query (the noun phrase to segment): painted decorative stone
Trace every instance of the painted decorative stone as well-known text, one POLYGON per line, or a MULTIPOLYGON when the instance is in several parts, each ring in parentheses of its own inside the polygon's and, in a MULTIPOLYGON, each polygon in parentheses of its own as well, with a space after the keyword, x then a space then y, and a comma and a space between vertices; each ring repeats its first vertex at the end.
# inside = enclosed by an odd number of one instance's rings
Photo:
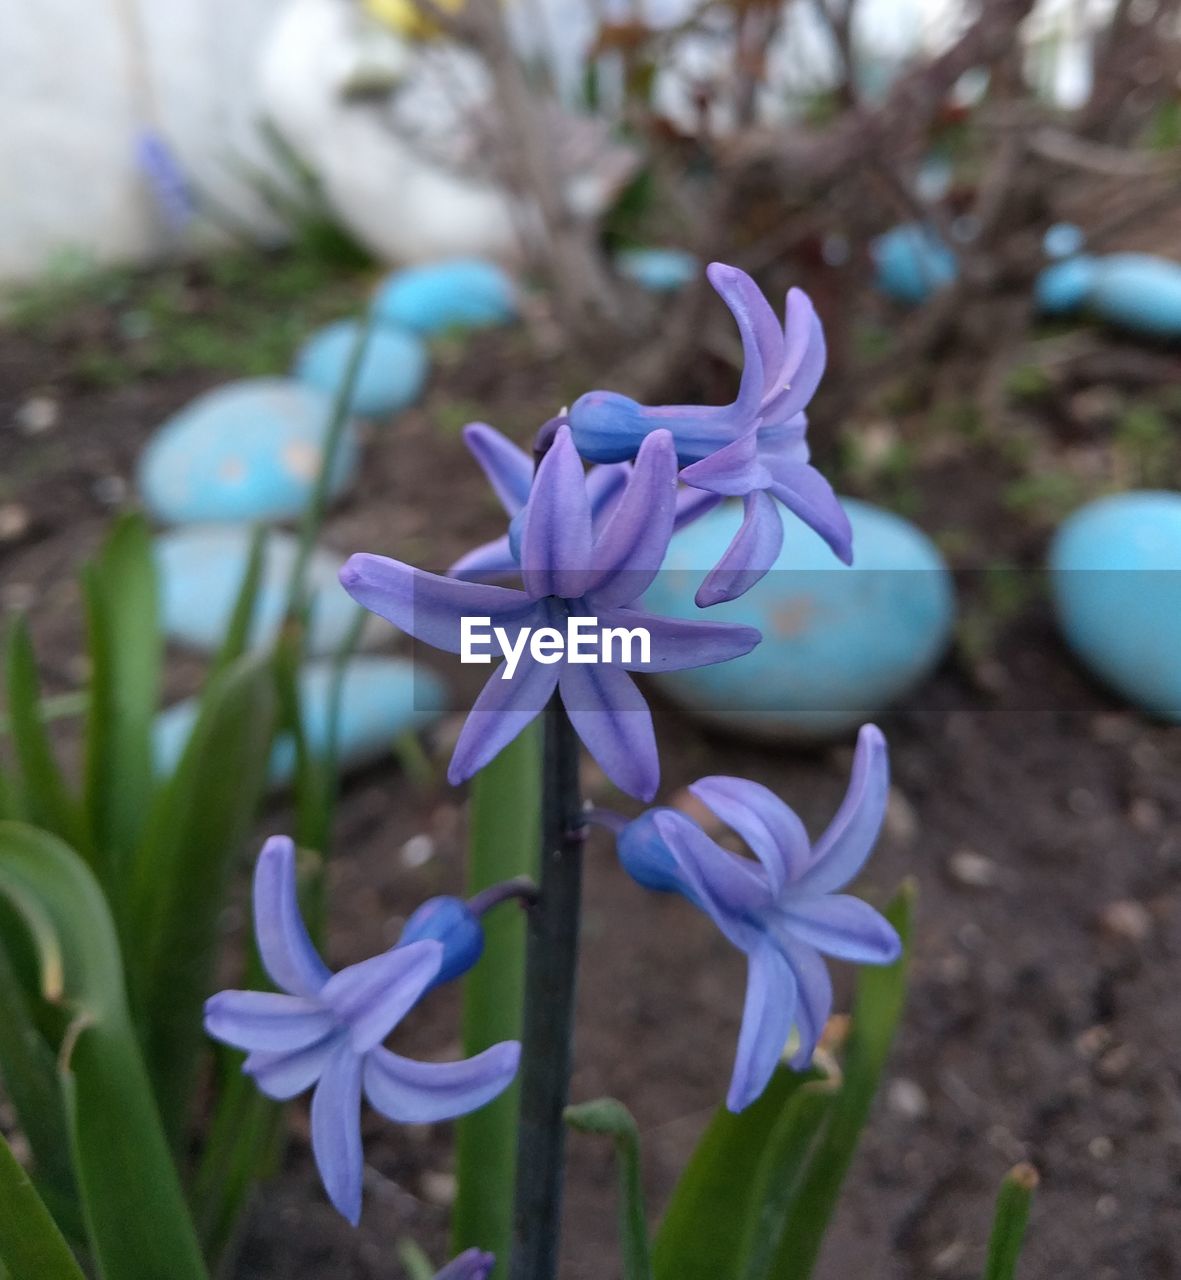
MULTIPOLYGON (((342 771, 368 764, 387 753, 398 736, 427 727, 446 709, 447 699, 443 684, 431 671, 402 659, 374 656, 360 656, 350 659, 342 682, 337 723, 337 758, 342 771)), ((300 675, 300 693, 306 738, 312 753, 322 757, 327 753, 331 724, 331 707, 336 665, 331 661, 311 662, 300 675)), ((198 702, 189 698, 163 711, 154 726, 154 757, 157 770, 162 776, 172 771, 180 759, 195 723, 198 702)), ((275 744, 269 763, 269 781, 275 789, 289 784, 295 775, 296 753, 291 738, 280 738, 275 744)))
POLYGON ((379 287, 373 302, 374 314, 379 324, 397 326, 425 335, 436 335, 452 330, 497 326, 509 322, 516 314, 516 294, 512 281, 500 267, 490 261, 474 258, 455 258, 393 272, 379 287))
POLYGON ((919 529, 898 516, 858 500, 844 499, 853 530, 854 568, 843 566, 816 534, 799 522, 787 521, 784 546, 774 569, 742 598, 702 611, 692 601, 705 571, 717 562, 741 522, 738 506, 723 506, 676 534, 664 567, 646 596, 646 606, 658 613, 745 623, 760 628, 765 639, 750 654, 726 664, 654 677, 672 700, 709 722, 759 738, 786 740, 814 739, 847 733, 914 689, 935 666, 951 638, 955 610, 952 580, 939 551, 919 529))
MULTIPOLYGON (((291 518, 302 513, 313 492, 332 411, 331 401, 318 391, 286 378, 261 378, 236 381, 200 396, 161 425, 139 461, 138 482, 146 507, 155 518, 168 523, 235 522, 291 518)), ((330 494, 337 497, 348 485, 356 473, 358 446, 353 424, 346 424, 331 478, 330 494)))
POLYGON ((1085 306, 1101 319, 1131 332, 1159 338, 1181 338, 1181 263, 1149 254, 1126 252, 1093 257, 1082 255, 1055 264, 1041 273, 1037 287, 1038 302, 1045 312, 1061 313, 1085 306))
POLYGON ((1098 499, 1072 514, 1057 531, 1049 555, 1052 593, 1058 620, 1067 642, 1085 666, 1117 692, 1162 718, 1181 723, 1181 492, 1139 491, 1098 499))
POLYGON ((870 247, 876 271, 875 281, 878 288, 888 296, 905 304, 916 305, 926 300, 929 296, 953 282, 957 273, 957 260, 955 255, 933 231, 916 223, 898 225, 876 239, 870 247))
MULTIPOLYGON (((213 653, 220 647, 246 572, 253 534, 251 525, 196 525, 177 528, 160 535, 153 546, 161 593, 161 614, 166 634, 172 639, 203 652, 213 653)), ((308 567, 308 581, 314 602, 307 644, 313 656, 338 652, 352 628, 357 608, 339 583, 337 575, 343 559, 320 549, 313 551, 308 567)), ((287 532, 272 529, 267 536, 249 644, 261 647, 275 636, 285 613, 289 583, 297 555, 298 540, 287 532)))
MULTIPOLYGON (((416 402, 421 395, 429 367, 428 354, 421 340, 413 334, 394 327, 374 326, 367 339, 365 351, 350 398, 350 412, 365 418, 385 418, 416 402)), ((323 393, 334 403, 348 372, 360 331, 358 322, 346 320, 325 327, 311 337, 297 355, 293 375, 299 382, 323 393)))
POLYGON ((669 293, 678 291, 692 282, 701 272, 701 264, 696 256, 684 250, 672 248, 643 247, 623 250, 616 255, 616 266, 621 274, 653 293, 669 293))

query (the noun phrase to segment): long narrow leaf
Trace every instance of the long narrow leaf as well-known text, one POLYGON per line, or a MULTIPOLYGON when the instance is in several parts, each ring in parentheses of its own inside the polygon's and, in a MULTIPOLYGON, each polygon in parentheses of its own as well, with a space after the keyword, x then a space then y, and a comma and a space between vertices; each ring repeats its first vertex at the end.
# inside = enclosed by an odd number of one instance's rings
POLYGON ((567 1124, 581 1132, 605 1135, 614 1139, 619 1169, 619 1231, 624 1280, 652 1280, 652 1267, 641 1179, 638 1129, 629 1111, 615 1099, 605 1098, 566 1108, 564 1115, 567 1124))
POLYGON ((0 1135, 0 1260, 11 1275, 36 1280, 85 1280, 82 1272, 28 1175, 15 1159, 7 1143, 0 1135))
POLYGON ((210 678, 222 672, 245 654, 249 646, 263 573, 268 532, 265 525, 259 525, 253 531, 246 566, 226 631, 209 672, 210 678))
POLYGON ((1014 1280, 1024 1240, 1034 1192, 1039 1182, 1037 1171, 1030 1165, 1022 1163, 1012 1169, 1003 1180, 998 1197, 984 1276, 984 1280, 1014 1280))
MULTIPOLYGON (((528 728, 475 778, 471 799, 468 886, 470 894, 521 875, 537 877, 540 855, 540 738, 535 726, 528 728)), ((459 1121, 457 1140, 458 1195, 453 1214, 454 1253, 478 1246, 497 1254, 497 1277, 506 1274, 512 1233, 512 1202, 516 1163, 517 1088, 513 1087, 487 1106, 459 1121)), ((464 1053, 472 1056, 500 1040, 519 1038, 523 1011, 525 932, 522 916, 510 906, 501 906, 485 918, 485 955, 465 981, 463 1024, 464 1053)))
POLYGON ((196 1237, 160 1123, 127 1008, 119 944, 101 888, 82 860, 56 837, 19 823, 0 823, 0 892, 19 912, 37 948, 43 997, 61 1007, 72 1020, 58 1057, 71 1131, 73 1153, 93 1255, 104 1280, 207 1280, 196 1237))

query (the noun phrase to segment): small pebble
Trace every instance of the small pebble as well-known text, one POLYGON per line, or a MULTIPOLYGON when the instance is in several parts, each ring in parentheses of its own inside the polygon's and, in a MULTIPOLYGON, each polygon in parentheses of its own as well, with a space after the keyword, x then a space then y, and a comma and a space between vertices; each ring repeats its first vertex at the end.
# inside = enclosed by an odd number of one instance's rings
POLYGON ((1161 807, 1155 800, 1141 796, 1133 799, 1129 807, 1128 816, 1131 825, 1142 834, 1155 834, 1161 830, 1164 820, 1161 807))
POLYGON ((15 415, 16 425, 23 434, 31 436, 43 433, 55 427, 60 419, 60 407, 59 402, 47 395, 35 395, 24 401, 18 408, 15 415))
POLYGON ((1092 1158, 1101 1161, 1105 1161, 1111 1158, 1115 1149, 1112 1139, 1105 1135, 1098 1135, 1088 1143, 1088 1151, 1092 1158))
POLYGON ((930 1107, 927 1095, 918 1083, 905 1077, 899 1077, 890 1081, 886 1094, 887 1106, 896 1114, 904 1119, 912 1121, 922 1119, 929 1113, 930 1107))
POLYGON ((1095 1067, 1096 1075, 1105 1083, 1112 1084, 1122 1079, 1136 1060, 1136 1051, 1131 1043, 1123 1043, 1111 1049, 1100 1058, 1095 1067))
POLYGON ((1142 944, 1150 936, 1153 926, 1151 915, 1142 904, 1133 900, 1120 900, 1107 905, 1100 913, 1099 921, 1102 931, 1113 938, 1142 944))
POLYGON ((1119 1203, 1116 1197, 1110 1194, 1106 1194, 1099 1197, 1095 1203, 1095 1210, 1096 1216, 1102 1219, 1111 1219, 1119 1212, 1119 1203))
POLYGON ((953 1240, 938 1251, 932 1259, 931 1265, 934 1272, 941 1275, 957 1272, 966 1252, 965 1246, 960 1240, 953 1240))
POLYGON ((903 846, 912 845, 919 832, 919 820, 914 807, 898 786, 891 786, 889 790, 887 811, 885 817, 885 831, 888 837, 903 846))
POLYGON ((30 528, 31 521, 27 508, 17 503, 10 503, 0 506, 0 542, 13 542, 23 538, 30 528))
POLYGON ((988 888, 996 885, 999 877, 997 864, 992 860, 968 848, 963 848, 952 854, 947 863, 948 872, 954 881, 965 886, 975 888, 988 888))
POLYGON ((427 1171, 422 1174, 420 1186, 423 1197, 431 1203, 445 1207, 451 1206, 455 1201, 457 1189, 457 1180, 454 1174, 441 1171, 427 1171))
POLYGON ((404 866, 410 869, 416 869, 423 866, 432 859, 436 851, 435 841, 431 836, 425 833, 420 833, 407 840, 401 850, 401 858, 404 866))

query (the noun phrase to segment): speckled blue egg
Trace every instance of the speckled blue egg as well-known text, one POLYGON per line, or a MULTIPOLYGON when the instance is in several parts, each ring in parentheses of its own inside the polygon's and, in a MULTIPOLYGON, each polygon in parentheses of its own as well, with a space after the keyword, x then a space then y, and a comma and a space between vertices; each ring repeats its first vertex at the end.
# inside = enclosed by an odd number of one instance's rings
MULTIPOLYGON (((204 652, 214 652, 220 647, 233 612, 248 565, 253 533, 251 525, 192 525, 171 530, 155 539, 154 556, 159 578, 163 626, 170 639, 204 652)), ((311 654, 335 653, 349 636, 358 608, 339 583, 338 572, 344 559, 317 548, 309 559, 307 580, 314 605, 307 640, 311 654)), ((298 539, 284 531, 272 530, 267 535, 249 642, 253 647, 265 644, 274 639, 285 613, 290 579, 297 557, 298 539)))
MULTIPOLYGON (((397 328, 375 326, 368 335, 365 351, 350 395, 350 413, 367 418, 385 418, 416 402, 422 394, 429 368, 429 358, 425 346, 415 334, 397 328)), ((334 402, 345 381, 360 334, 360 326, 356 321, 345 320, 325 327, 313 335, 297 354, 293 374, 298 381, 323 393, 334 402)))
MULTIPOLYGON (((244 522, 297 517, 305 508, 314 490, 332 414, 331 401, 320 392, 290 379, 260 378, 233 382, 197 398, 160 427, 139 459, 138 482, 145 505, 152 515, 165 523, 244 522)), ((357 470, 358 446, 354 427, 346 423, 330 481, 330 496, 337 496, 351 483, 357 470)))
MULTIPOLYGON (((337 726, 337 758, 342 771, 369 763, 387 754, 398 737, 430 725, 446 710, 447 698, 443 684, 431 671, 402 659, 360 655, 349 660, 341 688, 337 726)), ((309 663, 300 675, 301 707, 309 750, 318 758, 327 755, 336 664, 331 661, 309 663)), ((163 777, 175 769, 189 740, 197 715, 197 700, 189 698, 161 712, 154 727, 154 756, 157 773, 163 777)), ((294 776, 296 760, 295 744, 286 736, 276 741, 268 767, 270 784, 277 788, 289 784, 294 776)))
POLYGON ((616 255, 616 265, 621 274, 652 293, 669 293, 678 291, 692 282, 701 272, 701 264, 696 256, 684 250, 671 248, 643 247, 623 250, 616 255))
POLYGON ((879 289, 894 300, 911 305, 919 304, 932 294, 952 283, 957 275, 957 260, 955 254, 929 229, 914 223, 897 226, 876 239, 870 247, 875 267, 875 283, 879 289))
POLYGON ((1095 675, 1125 697, 1168 721, 1181 722, 1181 493, 1143 490, 1100 499, 1073 513, 1058 530, 1050 550, 1051 587, 1058 621, 1070 648, 1095 675))
POLYGON ((711 723, 762 738, 796 740, 841 735, 878 715, 884 708, 911 692, 934 667, 949 643, 955 615, 953 582, 935 545, 908 520, 863 502, 846 498, 844 504, 853 527, 855 567, 844 567, 815 533, 786 513, 784 547, 773 570, 742 598, 703 611, 692 600, 706 570, 718 561, 740 523, 742 510, 736 504, 721 507, 680 532, 673 540, 664 568, 645 597, 647 606, 659 614, 745 623, 761 629, 764 639, 750 654, 729 663, 654 677, 671 699, 711 723))
POLYGON ((1158 256, 1136 253, 1108 254, 1099 259, 1089 298, 1090 306, 1098 316, 1111 323, 1134 332, 1157 337, 1181 337, 1181 264, 1158 256))
POLYGON ((397 326, 425 335, 435 335, 449 331, 497 326, 509 322, 517 314, 516 291, 510 277, 495 263, 477 258, 458 258, 395 271, 378 287, 373 304, 374 315, 379 324, 397 326))

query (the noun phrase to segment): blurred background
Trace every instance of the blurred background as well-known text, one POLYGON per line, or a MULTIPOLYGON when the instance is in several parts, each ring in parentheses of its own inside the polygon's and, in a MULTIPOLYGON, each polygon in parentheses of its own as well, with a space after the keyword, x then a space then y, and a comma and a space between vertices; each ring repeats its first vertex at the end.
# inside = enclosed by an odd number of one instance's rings
MULTIPOLYGON (((69 758, 87 669, 77 573, 125 507, 150 515, 168 655, 156 767, 173 765, 192 726, 191 696, 226 628, 257 524, 270 527, 254 643, 273 637, 349 363, 365 342, 309 572, 317 597, 304 697, 324 705, 323 657, 359 644, 339 710, 343 783, 330 876, 329 958, 344 965, 391 943, 412 904, 461 883, 466 810, 442 776, 472 685, 452 661, 409 652, 389 628, 354 629, 334 571, 350 551, 376 551, 438 570, 505 529, 505 517, 463 445, 461 427, 480 418, 526 446, 538 426, 585 390, 608 387, 653 402, 728 402, 737 387, 742 351, 703 266, 718 259, 750 270, 778 309, 788 286, 808 291, 826 327, 829 371, 809 414, 813 459, 851 504, 859 568, 842 570, 807 529, 791 527, 779 565, 752 595, 717 612, 763 626, 765 645, 732 667, 652 686, 667 802, 691 807, 685 786, 708 772, 757 777, 795 805, 815 835, 839 804, 857 724, 876 718, 891 741, 894 783, 886 832, 863 889, 879 899, 906 875, 920 887, 911 1000, 887 1079, 817 1275, 885 1280, 978 1276, 997 1178, 1018 1159, 1033 1160, 1044 1180, 1022 1271, 1026 1279, 1172 1280, 1181 1246, 1181 556, 1181 7, 1173 0, 260 0, 3 1, 0 74, 0 610, 30 618, 53 737, 69 758)), ((591 843, 575 1096, 618 1095, 641 1123, 650 1207, 659 1209, 728 1079, 742 977, 738 956, 686 905, 642 896, 599 838, 591 843)), ((385 1278, 394 1241, 413 1234, 441 1257, 454 1186, 450 1133, 366 1122, 371 1205, 355 1233, 322 1202, 298 1105, 287 1159, 254 1200, 229 1273, 239 1277, 385 1278)), ((573 1141, 564 1275, 585 1280, 617 1274, 611 1153, 573 1141)), ((676 613, 728 540, 737 517, 724 510, 681 535, 660 607, 676 613)), ((409 1046, 438 1054, 458 1024, 445 994, 409 1026, 409 1046)), ((279 752, 258 834, 289 827, 293 762, 279 752)), ((225 919, 227 980, 241 967, 246 884, 225 919)), ((628 805, 592 770, 584 781, 595 803, 628 805)))

